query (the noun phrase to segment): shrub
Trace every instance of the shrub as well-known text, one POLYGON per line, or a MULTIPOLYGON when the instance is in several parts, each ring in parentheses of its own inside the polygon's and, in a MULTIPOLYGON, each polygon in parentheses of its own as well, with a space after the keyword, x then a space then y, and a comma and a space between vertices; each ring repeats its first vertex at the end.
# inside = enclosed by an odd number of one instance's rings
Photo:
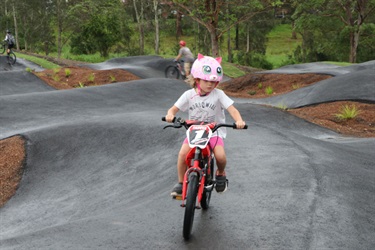
POLYGON ((347 120, 355 118, 360 112, 355 105, 350 106, 348 105, 344 105, 346 106, 342 106, 341 110, 339 110, 339 113, 335 114, 335 117, 341 120, 347 120))
POLYGON ((272 87, 271 86, 267 86, 265 90, 265 92, 268 96, 269 95, 273 94, 274 91, 272 87))
POLYGON ((258 53, 241 53, 241 52, 237 54, 237 60, 239 64, 253 67, 258 68, 271 70, 273 67, 273 65, 266 59, 265 55, 258 53))
POLYGON ((95 78, 95 77, 94 73, 91 73, 88 78, 88 79, 90 82, 94 82, 95 78))
POLYGON ((68 77, 72 74, 71 73, 70 69, 65 69, 65 76, 68 77))

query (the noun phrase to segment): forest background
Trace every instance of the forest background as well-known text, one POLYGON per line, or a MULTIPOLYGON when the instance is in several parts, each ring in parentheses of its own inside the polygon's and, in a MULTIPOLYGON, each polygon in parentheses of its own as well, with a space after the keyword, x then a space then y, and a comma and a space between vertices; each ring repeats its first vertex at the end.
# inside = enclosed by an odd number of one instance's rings
POLYGON ((184 39, 194 54, 200 53, 213 56, 222 56, 224 61, 258 68, 269 69, 297 63, 328 61, 359 63, 375 59, 375 0, 202 0, 198 1, 194 0, 3 0, 0 10, 0 31, 10 29, 17 39, 16 50, 53 56, 60 58, 92 62, 100 62, 110 58, 143 55, 158 55, 168 58, 176 56, 179 48, 178 41, 184 39), (278 39, 273 36, 275 30, 282 31, 277 33, 287 35, 287 39, 278 39))

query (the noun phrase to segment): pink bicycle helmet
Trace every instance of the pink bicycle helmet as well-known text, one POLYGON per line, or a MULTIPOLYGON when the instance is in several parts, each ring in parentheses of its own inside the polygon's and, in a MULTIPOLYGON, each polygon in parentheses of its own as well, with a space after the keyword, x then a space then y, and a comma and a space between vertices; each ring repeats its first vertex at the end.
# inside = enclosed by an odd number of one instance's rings
POLYGON ((186 46, 186 42, 182 40, 178 43, 182 46, 186 46))
POLYGON ((203 56, 202 54, 198 54, 198 59, 193 63, 191 71, 192 76, 195 78, 204 79, 202 80, 218 82, 222 80, 223 76, 223 71, 220 63, 221 63, 222 59, 221 57, 217 58, 215 58, 207 56, 203 56))

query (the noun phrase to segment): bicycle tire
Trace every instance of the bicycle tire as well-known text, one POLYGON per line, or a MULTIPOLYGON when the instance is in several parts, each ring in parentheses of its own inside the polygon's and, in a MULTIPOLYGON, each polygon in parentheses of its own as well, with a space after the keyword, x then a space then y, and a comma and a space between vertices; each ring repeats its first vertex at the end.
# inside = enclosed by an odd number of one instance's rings
POLYGON ((185 209, 184 221, 183 226, 183 237, 187 240, 190 238, 193 224, 197 198, 198 188, 198 177, 197 173, 191 173, 189 177, 189 180, 187 194, 185 209))
POLYGON ((4 47, 6 47, 4 43, 0 43, 0 54, 4 54, 6 48, 4 47))
POLYGON ((14 52, 11 51, 9 55, 8 54, 9 58, 8 56, 9 64, 14 65, 16 61, 16 54, 15 56, 14 52))
MULTIPOLYGON (((202 196, 201 205, 202 209, 206 210, 207 208, 208 210, 210 202, 212 191, 213 190, 204 190, 202 196)), ((209 166, 210 170, 209 176, 210 174, 210 179, 213 180, 214 166, 215 162, 214 161, 214 157, 212 157, 210 167, 209 166)), ((209 185, 212 183, 207 183, 205 184, 209 185)), ((207 179, 208 175, 206 178, 207 179)))
POLYGON ((173 66, 171 65, 167 67, 165 71, 165 76, 166 78, 175 79, 179 79, 180 75, 180 73, 176 66, 173 66))

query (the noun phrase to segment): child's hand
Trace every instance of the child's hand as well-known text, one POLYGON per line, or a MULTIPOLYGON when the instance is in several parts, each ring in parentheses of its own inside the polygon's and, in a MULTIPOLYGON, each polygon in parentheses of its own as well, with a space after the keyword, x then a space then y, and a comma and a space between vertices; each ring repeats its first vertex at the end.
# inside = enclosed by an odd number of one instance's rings
POLYGON ((170 114, 167 114, 165 117, 167 122, 172 123, 173 120, 175 116, 170 114))
POLYGON ((236 128, 239 129, 243 129, 245 126, 245 122, 241 120, 240 121, 236 121, 235 125, 236 123, 236 128))

